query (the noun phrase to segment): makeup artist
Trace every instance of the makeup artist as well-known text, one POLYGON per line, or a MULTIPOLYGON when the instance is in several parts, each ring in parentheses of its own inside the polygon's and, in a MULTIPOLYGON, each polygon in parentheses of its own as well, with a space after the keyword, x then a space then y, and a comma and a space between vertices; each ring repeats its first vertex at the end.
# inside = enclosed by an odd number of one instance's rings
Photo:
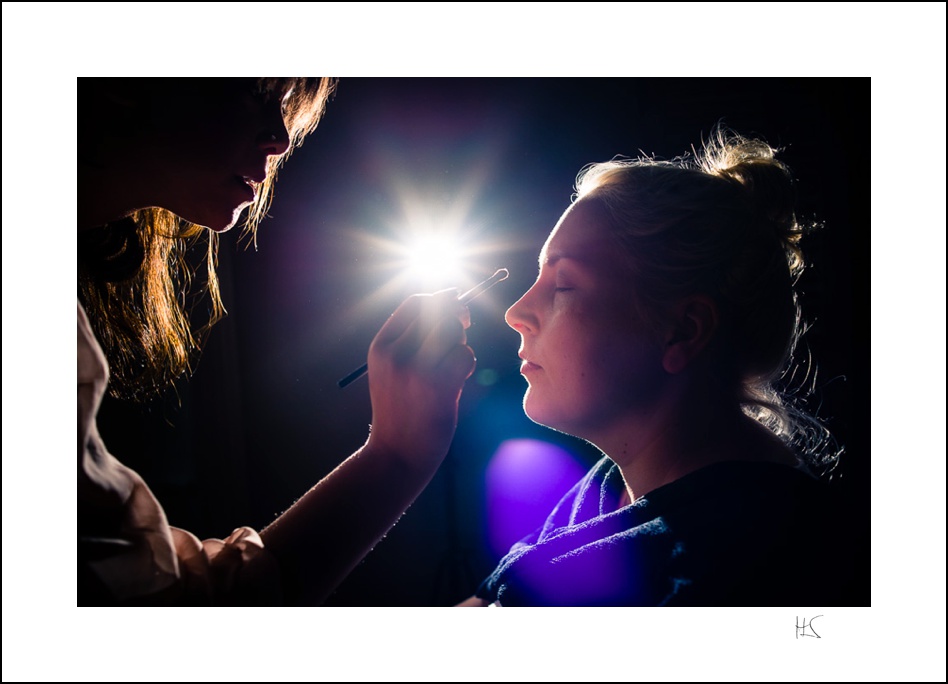
POLYGON ((78 604, 83 605, 257 605, 321 603, 391 527, 424 488, 444 458, 454 433, 461 389, 474 368, 474 354, 466 344, 467 311, 453 291, 410 297, 395 311, 371 343, 368 360, 373 425, 367 442, 263 531, 241 527, 223 539, 203 540, 170 525, 161 506, 141 477, 109 452, 97 430, 96 415, 104 393, 134 400, 156 395, 187 371, 201 335, 193 331, 181 298, 188 278, 183 253, 194 240, 208 240, 208 294, 218 319, 222 310, 214 271, 216 239, 239 221, 253 232, 267 208, 277 168, 316 126, 334 84, 328 79, 85 79, 78 79, 78 604))

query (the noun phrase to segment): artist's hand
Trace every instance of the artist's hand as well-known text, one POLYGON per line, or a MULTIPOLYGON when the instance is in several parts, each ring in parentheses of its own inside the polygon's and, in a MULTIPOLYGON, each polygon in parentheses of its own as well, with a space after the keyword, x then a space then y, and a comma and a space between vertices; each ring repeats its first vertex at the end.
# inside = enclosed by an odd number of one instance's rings
POLYGON ((446 290, 432 295, 415 295, 403 302, 383 326, 371 344, 368 356, 368 375, 373 417, 367 450, 379 450, 405 460, 409 465, 426 466, 441 463, 453 438, 458 418, 458 403, 464 382, 473 372, 475 365, 474 352, 466 344, 465 328, 469 325, 468 309, 458 302, 456 290, 446 290))

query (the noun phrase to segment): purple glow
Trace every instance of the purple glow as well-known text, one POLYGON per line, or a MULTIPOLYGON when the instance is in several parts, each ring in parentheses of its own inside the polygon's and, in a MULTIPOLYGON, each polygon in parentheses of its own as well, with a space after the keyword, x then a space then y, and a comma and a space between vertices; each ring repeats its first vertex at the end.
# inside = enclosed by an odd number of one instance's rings
POLYGON ((506 555, 512 545, 542 524, 562 497, 585 473, 585 468, 567 451, 553 444, 533 439, 511 439, 501 443, 492 458, 486 473, 488 538, 492 550, 499 555, 506 555))

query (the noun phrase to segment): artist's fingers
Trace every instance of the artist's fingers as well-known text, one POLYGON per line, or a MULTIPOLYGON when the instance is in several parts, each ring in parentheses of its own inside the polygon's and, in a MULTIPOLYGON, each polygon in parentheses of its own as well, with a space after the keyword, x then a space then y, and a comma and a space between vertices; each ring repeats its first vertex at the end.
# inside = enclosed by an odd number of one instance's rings
POLYGON ((454 383, 465 380, 473 374, 476 366, 476 358, 473 350, 468 345, 457 345, 451 348, 443 358, 440 365, 440 374, 449 382, 454 383))
POLYGON ((418 316, 399 338, 388 345, 393 360, 400 365, 412 365, 418 370, 424 372, 432 370, 440 364, 446 354, 452 347, 466 344, 466 334, 461 320, 464 316, 466 308, 455 299, 446 300, 433 297, 424 302, 418 316))
POLYGON ((451 346, 467 343, 463 322, 468 316, 467 308, 457 300, 457 290, 446 290, 430 295, 415 295, 404 302, 383 327, 370 348, 370 358, 377 355, 388 357, 398 365, 412 364, 418 365, 419 369, 432 368, 440 362, 443 355, 451 346))
POLYGON ((465 329, 460 319, 462 313, 459 307, 445 307, 437 318, 424 327, 417 352, 418 362, 420 366, 427 368, 433 368, 441 363, 446 353, 456 346, 466 345, 466 334, 465 329))
POLYGON ((373 342, 384 346, 396 340, 405 334, 408 329, 420 316, 427 302, 432 301, 457 301, 458 290, 453 288, 444 290, 428 295, 418 294, 407 298, 395 311, 383 325, 373 342))
POLYGON ((399 338, 416 319, 422 306, 421 295, 414 295, 402 302, 397 309, 393 312, 380 329, 373 340, 372 347, 383 347, 399 338))
POLYGON ((423 315, 388 349, 396 366, 429 379, 435 386, 460 388, 461 384, 473 373, 475 362, 474 352, 466 343, 466 334, 457 309, 441 309, 438 321, 423 321, 427 317, 423 315))

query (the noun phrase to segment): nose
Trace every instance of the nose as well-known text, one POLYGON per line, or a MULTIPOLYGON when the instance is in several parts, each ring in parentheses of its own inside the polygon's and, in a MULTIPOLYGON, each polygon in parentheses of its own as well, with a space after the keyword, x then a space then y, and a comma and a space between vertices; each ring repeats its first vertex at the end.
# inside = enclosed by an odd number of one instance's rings
POLYGON ((290 139, 282 109, 282 102, 275 100, 266 104, 265 114, 258 137, 258 146, 265 152, 267 156, 284 154, 290 146, 290 139))
POLYGON ((531 305, 531 294, 534 288, 531 288, 516 302, 505 312, 505 322, 512 328, 523 335, 523 334, 536 331, 538 327, 538 321, 531 305))

